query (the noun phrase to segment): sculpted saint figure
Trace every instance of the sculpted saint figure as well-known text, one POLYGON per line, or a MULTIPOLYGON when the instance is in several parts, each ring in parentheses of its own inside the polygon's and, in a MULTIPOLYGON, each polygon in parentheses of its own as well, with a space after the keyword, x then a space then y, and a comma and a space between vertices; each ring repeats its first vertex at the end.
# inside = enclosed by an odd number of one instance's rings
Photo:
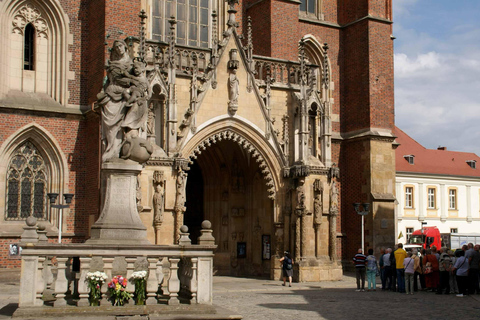
POLYGON ((185 210, 184 204, 185 204, 186 199, 185 194, 185 190, 187 174, 183 171, 181 171, 178 173, 176 189, 177 187, 176 202, 176 208, 183 210, 185 210))
POLYGON ((315 196, 314 203, 314 223, 318 225, 321 224, 322 214, 323 209, 323 205, 320 192, 315 196))
POLYGON ((332 214, 338 213, 338 193, 337 182, 334 180, 333 180, 330 192, 330 213, 334 213, 332 214))
POLYGON ((102 115, 102 141, 105 146, 101 161, 105 162, 117 158, 131 159, 138 162, 145 162, 151 154, 142 133, 146 131, 146 123, 148 114, 147 101, 151 95, 148 81, 145 74, 145 61, 138 59, 132 61, 127 51, 127 44, 121 40, 114 40, 110 58, 106 65, 107 77, 103 89, 97 96, 102 115), (124 148, 126 142, 128 146, 124 148), (141 150, 143 148, 148 150, 141 150))
POLYGON ((123 82, 124 75, 130 71, 133 64, 127 52, 127 46, 125 42, 121 40, 114 41, 110 59, 107 63, 106 69, 107 71, 107 78, 103 90, 97 96, 99 105, 102 107, 102 137, 105 148, 102 157, 102 161, 106 161, 113 158, 118 158, 123 138, 122 124, 125 114, 125 109, 124 92, 128 87, 128 83, 123 82))
POLYGON ((232 71, 230 75, 229 76, 228 82, 229 88, 229 96, 230 100, 229 105, 231 107, 236 107, 238 106, 239 86, 239 82, 238 78, 236 74, 237 69, 232 69, 232 71))
POLYGON ((155 187, 155 193, 153 198, 154 210, 154 224, 161 224, 163 221, 164 200, 164 191, 163 187, 161 183, 158 183, 155 187))

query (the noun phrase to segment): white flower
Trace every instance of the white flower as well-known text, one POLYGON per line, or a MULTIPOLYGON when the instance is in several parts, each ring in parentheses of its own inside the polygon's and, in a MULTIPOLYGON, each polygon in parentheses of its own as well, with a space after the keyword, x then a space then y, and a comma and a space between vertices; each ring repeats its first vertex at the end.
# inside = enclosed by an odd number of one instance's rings
POLYGON ((131 276, 131 279, 142 279, 146 278, 147 274, 147 271, 135 271, 137 272, 133 272, 131 276))

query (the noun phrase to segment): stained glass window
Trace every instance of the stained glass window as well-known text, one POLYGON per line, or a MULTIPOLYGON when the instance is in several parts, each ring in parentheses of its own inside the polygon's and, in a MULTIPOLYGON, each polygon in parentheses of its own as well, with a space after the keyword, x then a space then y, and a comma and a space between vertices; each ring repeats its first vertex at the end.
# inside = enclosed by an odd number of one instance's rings
POLYGON ((7 172, 7 183, 6 220, 23 220, 32 215, 38 219, 46 219, 46 203, 47 179, 46 168, 44 160, 37 149, 31 142, 27 141, 18 148, 14 153, 10 161, 7 172))

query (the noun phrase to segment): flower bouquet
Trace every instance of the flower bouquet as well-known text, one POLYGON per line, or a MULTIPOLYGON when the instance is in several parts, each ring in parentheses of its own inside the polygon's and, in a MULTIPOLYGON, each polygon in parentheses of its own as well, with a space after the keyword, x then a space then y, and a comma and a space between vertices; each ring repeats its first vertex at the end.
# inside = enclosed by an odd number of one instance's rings
POLYGON ((135 285, 135 289, 134 296, 136 303, 136 305, 144 305, 145 303, 146 291, 146 281, 147 271, 135 271, 131 276, 131 280, 135 285))
POLYGON ((122 276, 118 275, 119 276, 114 276, 112 280, 108 285, 108 292, 113 305, 116 306, 123 306, 127 300, 128 301, 132 297, 130 293, 126 291, 127 279, 122 276))
POLYGON ((101 288, 102 284, 106 281, 107 277, 107 275, 103 272, 98 271, 94 272, 87 272, 85 282, 87 282, 87 285, 90 290, 89 295, 89 301, 91 306, 99 306, 99 302, 101 298, 101 288))

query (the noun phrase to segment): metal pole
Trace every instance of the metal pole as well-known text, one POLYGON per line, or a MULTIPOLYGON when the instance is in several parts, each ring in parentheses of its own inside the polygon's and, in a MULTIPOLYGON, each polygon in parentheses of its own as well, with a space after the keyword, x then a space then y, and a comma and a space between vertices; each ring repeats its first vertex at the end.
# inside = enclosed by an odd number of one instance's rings
POLYGON ((61 245, 62 239, 62 212, 63 210, 60 206, 59 211, 59 224, 58 231, 59 229, 58 234, 58 243, 60 243, 61 245))

